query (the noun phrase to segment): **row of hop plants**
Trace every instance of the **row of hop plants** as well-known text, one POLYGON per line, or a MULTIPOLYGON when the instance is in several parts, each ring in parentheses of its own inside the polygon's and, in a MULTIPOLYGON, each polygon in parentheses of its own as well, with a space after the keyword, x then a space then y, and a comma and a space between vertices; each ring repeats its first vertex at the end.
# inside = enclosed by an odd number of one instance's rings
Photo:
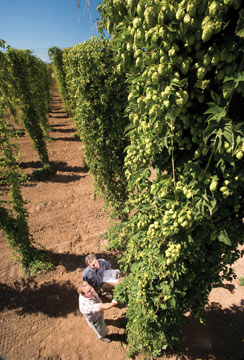
POLYGON ((107 29, 113 41, 118 73, 126 73, 129 92, 126 112, 129 116, 130 128, 127 133, 129 144, 126 150, 124 167, 129 195, 123 210, 129 217, 106 234, 113 248, 124 250, 120 262, 122 269, 130 273, 116 289, 114 296, 128 306, 127 313, 128 356, 133 357, 140 353, 153 357, 160 355, 163 350, 173 348, 182 338, 182 329, 188 312, 204 322, 204 312, 213 285, 221 284, 223 280, 232 280, 235 275, 232 265, 243 253, 238 246, 243 244, 244 216, 243 192, 244 186, 243 158, 244 146, 243 100, 244 92, 244 37, 243 6, 242 1, 230 0, 212 1, 204 0, 180 1, 138 0, 104 0, 100 8, 102 20, 101 29, 107 29))
MULTIPOLYGON (((50 265, 44 258, 44 253, 37 248, 28 226, 28 213, 21 192, 21 185, 28 179, 19 166, 20 150, 17 144, 19 136, 19 125, 23 126, 33 141, 34 148, 36 149, 43 167, 49 166, 49 162, 46 147, 46 140, 49 129, 47 116, 50 104, 51 78, 50 72, 45 64, 40 60, 31 55, 30 51, 18 50, 14 50, 8 46, 5 52, 0 52, 0 227, 14 253, 15 257, 21 264, 27 273, 32 274, 43 269, 47 269, 50 265)), ((5 42, 1 39, 0 46, 5 49, 5 42)))
POLYGON ((87 41, 62 51, 62 57, 60 60, 60 49, 54 48, 49 49, 54 68, 57 74, 57 78, 62 78, 62 87, 66 92, 66 96, 64 99, 72 117, 74 118, 78 134, 84 146, 84 156, 85 162, 93 176, 96 195, 104 195, 107 206, 114 209, 119 215, 127 196, 126 184, 124 169, 124 150, 128 143, 124 130, 128 122, 128 116, 124 113, 128 95, 125 74, 118 74, 116 68, 113 56, 112 43, 106 39, 100 39, 94 37, 87 41))
POLYGON ((50 129, 48 123, 48 112, 50 108, 51 92, 51 77, 50 70, 44 62, 32 55, 29 50, 19 50, 8 47, 5 57, 5 67, 8 74, 8 81, 11 82, 11 87, 12 95, 16 101, 16 107, 18 110, 18 119, 23 125, 28 134, 32 140, 35 149, 43 166, 48 165, 49 161, 46 143, 50 129))
POLYGON ((129 347, 127 355, 133 357, 140 353, 153 357, 159 356, 164 350, 174 348, 182 338, 182 329, 188 313, 204 322, 204 315, 210 292, 213 286, 236 277, 232 265, 243 253, 238 246, 243 244, 244 216, 243 196, 244 182, 243 162, 244 142, 244 124, 242 120, 244 88, 244 41, 243 6, 240 0, 209 1, 205 0, 138 0, 104 0, 99 9, 101 17, 99 28, 109 32, 110 40, 92 40, 64 51, 62 58, 62 67, 69 99, 81 139, 85 147, 86 159, 95 179, 95 184, 116 209, 120 221, 105 234, 112 248, 121 250, 120 267, 127 275, 124 281, 115 288, 114 296, 127 306, 127 332, 129 347), (105 61, 103 57, 107 50, 105 44, 109 46, 110 58, 105 61), (120 144, 121 159, 116 155, 116 142, 120 144), (111 195, 111 189, 116 197, 116 202, 111 195), (119 83, 114 83, 113 79, 120 79, 119 83))
POLYGON ((63 67, 63 50, 55 46, 50 48, 49 47, 48 52, 49 58, 52 63, 52 67, 55 77, 60 96, 62 100, 65 107, 66 112, 71 116, 72 112, 69 105, 69 99, 67 89, 66 87, 65 74, 63 67))

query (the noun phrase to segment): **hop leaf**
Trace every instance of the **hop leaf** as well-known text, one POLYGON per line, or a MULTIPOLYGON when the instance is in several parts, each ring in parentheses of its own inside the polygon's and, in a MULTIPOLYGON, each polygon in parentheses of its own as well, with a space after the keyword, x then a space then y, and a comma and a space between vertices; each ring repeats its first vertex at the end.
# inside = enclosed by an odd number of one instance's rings
POLYGON ((236 35, 243 38, 244 36, 244 10, 242 9, 239 14, 239 17, 236 29, 236 35))

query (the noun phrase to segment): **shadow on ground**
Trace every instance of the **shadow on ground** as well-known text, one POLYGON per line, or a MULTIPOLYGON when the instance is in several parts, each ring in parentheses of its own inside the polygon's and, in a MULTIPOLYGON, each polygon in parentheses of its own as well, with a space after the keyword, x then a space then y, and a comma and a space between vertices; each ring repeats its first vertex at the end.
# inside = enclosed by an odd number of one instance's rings
POLYGON ((64 317, 72 312, 77 311, 77 293, 75 288, 70 281, 60 283, 54 280, 46 282, 40 285, 33 279, 24 279, 21 281, 15 281, 12 285, 6 284, 0 284, 0 312, 7 308, 8 309, 16 309, 16 312, 20 315, 27 313, 31 314, 41 312, 51 317, 64 317))
MULTIPOLYGON (((127 344, 127 339, 126 334, 111 334, 107 336, 111 341, 115 341, 125 344, 127 344)), ((107 324, 107 321, 106 322, 107 324)))
POLYGON ((32 161, 30 162, 20 162, 19 165, 22 169, 34 168, 35 169, 42 168, 42 163, 39 161, 32 161))
MULTIPOLYGON (((12 284, 8 284, 0 283, 0 311, 7 309, 11 310, 16 308, 16 312, 20 315, 27 313, 31 314, 41 312, 51 317, 64 317, 73 312, 78 311, 77 294, 75 286, 70 281, 58 282, 54 280, 46 281, 40 285, 34 278, 27 278, 20 281, 16 281, 12 284)), ((44 252, 55 265, 63 265, 67 271, 74 271, 79 268, 85 268, 85 255, 79 255, 64 253, 60 254, 49 251, 44 252)), ((112 262, 111 260, 114 254, 106 253, 99 254, 96 254, 98 258, 105 258, 111 262, 112 266, 116 266, 114 258, 112 262)), ((111 320, 117 328, 126 326, 123 318, 122 322, 111 320)))
POLYGON ((80 140, 79 138, 75 137, 58 137, 56 138, 52 137, 52 140, 55 141, 74 141, 79 142, 80 140))
MULTIPOLYGON (((44 176, 43 179, 39 178, 38 177, 38 181, 44 181, 60 183, 67 183, 79 180, 85 177, 87 175, 77 175, 73 173, 87 173, 88 171, 87 166, 67 166, 67 162, 57 161, 55 162, 50 162, 51 168, 51 172, 44 176), (72 173, 72 175, 64 174, 59 174, 56 172, 72 173)), ((30 162, 20 162, 19 165, 22 169, 34 169, 42 171, 42 165, 40 161, 34 161, 30 162)), ((36 178, 36 172, 35 170, 30 174, 28 174, 29 183, 22 184, 25 186, 33 186, 32 182, 36 183, 37 179, 36 178)))
POLYGON ((56 130, 57 125, 52 125, 52 132, 56 132, 67 133, 75 133, 76 131, 76 129, 75 128, 71 128, 65 129, 66 128, 62 129, 58 128, 56 130))
MULTIPOLYGON (((233 305, 232 307, 223 309, 219 303, 212 303, 207 307, 205 312, 206 320, 206 325, 201 324, 199 320, 189 317, 183 329, 183 334, 185 338, 184 342, 181 346, 182 351, 177 353, 177 359, 180 360, 244 360, 244 300, 242 300, 240 306, 233 305)), ((165 352, 169 356, 176 355, 174 352, 165 352)))
MULTIPOLYGON (((206 309, 205 313, 206 321, 206 325, 201 324, 198 320, 189 316, 182 330, 184 339, 181 345, 181 351, 165 352, 164 355, 173 356, 180 360, 243 360, 244 352, 244 300, 242 300, 239 306, 234 305, 229 308, 222 308, 220 304, 212 302, 206 309)), ((65 317, 70 313, 74 312, 78 315, 77 295, 75 287, 70 281, 58 282, 54 280, 46 281, 40 285, 35 279, 24 279, 21 281, 16 281, 12 284, 0 284, 0 311, 7 309, 16 309, 16 313, 22 315, 26 313, 31 314, 41 312, 51 317, 65 317)), ((63 265, 67 272, 85 268, 85 256, 88 254, 55 253, 48 250, 47 255, 57 265, 63 265)), ((104 252, 96 254, 97 258, 104 258, 111 262, 112 268, 118 268, 116 256, 115 252, 104 252)), ((126 317, 116 319, 106 319, 107 325, 125 329, 126 325, 126 317)), ((118 341, 126 343, 125 335, 121 334, 110 334, 111 341, 118 341)))
POLYGON ((87 176, 85 175, 81 175, 83 176, 77 175, 69 175, 59 174, 49 175, 45 181, 47 181, 57 183, 68 183, 76 181, 78 181, 83 178, 87 176))
MULTIPOLYGON (((61 112, 57 113, 58 112, 54 112, 50 114, 51 119, 52 118, 61 119, 68 119, 68 117, 66 113, 65 112, 61 112), (61 115, 56 115, 59 114, 61 115)), ((58 109, 54 109, 56 110, 60 110, 60 108, 56 108, 58 109)))

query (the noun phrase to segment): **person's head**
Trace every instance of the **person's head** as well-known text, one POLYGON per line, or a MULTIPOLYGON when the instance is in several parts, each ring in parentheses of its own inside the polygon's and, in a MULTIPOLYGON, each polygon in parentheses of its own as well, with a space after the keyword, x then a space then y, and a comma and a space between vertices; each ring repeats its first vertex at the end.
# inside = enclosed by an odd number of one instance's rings
POLYGON ((95 270, 99 269, 99 263, 95 255, 94 254, 90 254, 86 256, 85 261, 86 265, 88 266, 93 270, 95 270))
POLYGON ((92 298, 94 296, 95 292, 94 288, 90 285, 89 284, 87 281, 81 281, 77 288, 77 292, 83 296, 87 298, 92 298))

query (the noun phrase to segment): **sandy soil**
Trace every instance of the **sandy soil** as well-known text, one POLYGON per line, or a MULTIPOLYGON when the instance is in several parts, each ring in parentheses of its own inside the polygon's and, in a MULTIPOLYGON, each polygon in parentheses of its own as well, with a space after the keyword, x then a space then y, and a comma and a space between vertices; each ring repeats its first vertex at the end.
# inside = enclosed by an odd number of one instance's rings
MULTIPOLYGON (((94 252, 100 257, 108 259, 116 268, 116 254, 106 250, 107 242, 99 238, 111 221, 103 209, 103 199, 94 200, 92 179, 84 165, 82 144, 72 136, 75 131, 74 124, 68 119, 56 88, 54 85, 52 108, 50 113, 49 122, 53 129, 48 147, 49 154, 55 173, 48 180, 23 186, 22 193, 28 204, 30 230, 35 240, 47 248, 57 265, 55 269, 31 279, 24 277, 22 269, 11 258, 11 253, 3 236, 0 233, 0 259, 1 263, 0 282, 0 357, 9 360, 126 360, 126 339, 125 330, 126 320, 124 308, 114 308, 104 312, 112 341, 109 345, 99 341, 78 310, 78 296, 75 289, 85 265, 84 258, 87 253, 94 252)), ((207 327, 189 318, 184 329, 186 338, 181 355, 166 355, 159 359, 211 360, 244 360, 244 287, 240 287, 238 279, 232 283, 213 290, 210 295, 210 304, 207 313, 207 327)), ((33 150, 31 140, 25 135, 20 139, 21 151, 21 166, 27 173, 31 173, 40 166, 36 152, 33 150)), ((238 277, 244 276, 244 262, 241 258, 235 265, 238 277)))

